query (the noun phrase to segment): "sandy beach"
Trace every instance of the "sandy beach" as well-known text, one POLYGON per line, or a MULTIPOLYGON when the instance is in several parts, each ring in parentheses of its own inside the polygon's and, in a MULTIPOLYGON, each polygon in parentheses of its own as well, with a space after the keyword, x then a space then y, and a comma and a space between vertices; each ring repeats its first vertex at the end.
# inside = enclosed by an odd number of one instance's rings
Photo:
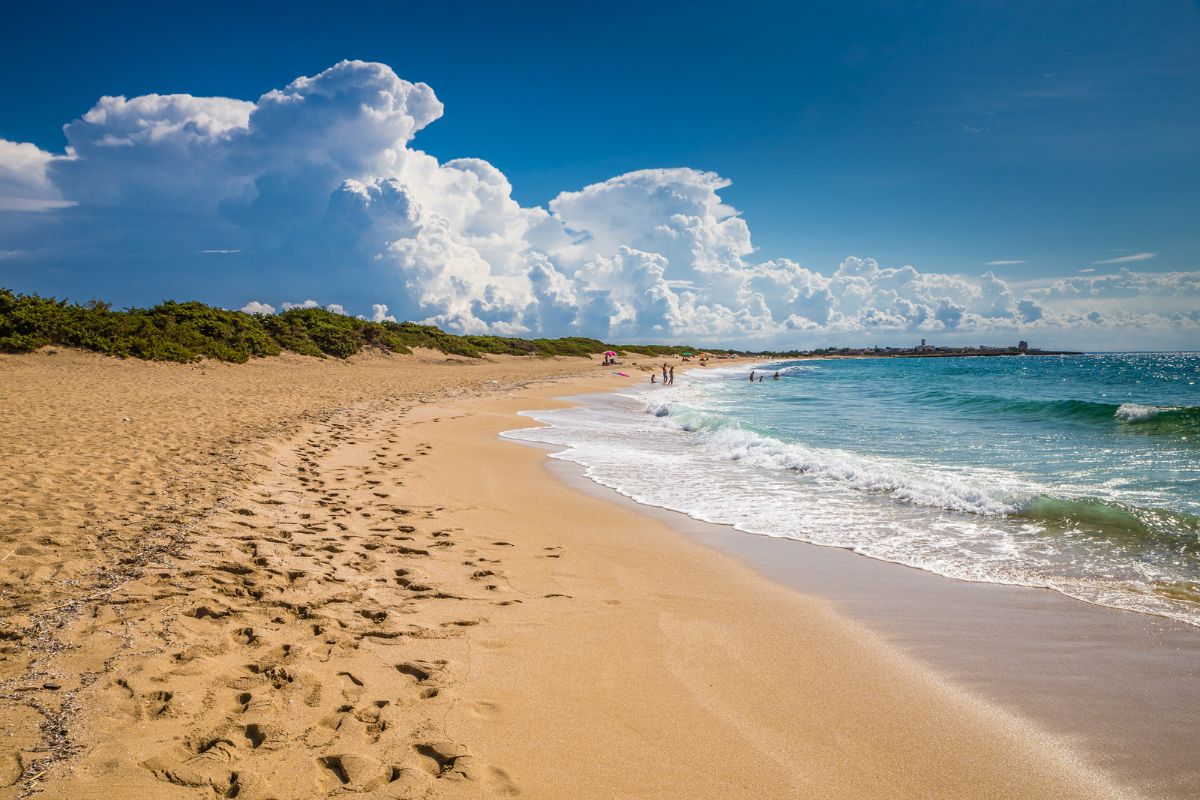
POLYGON ((825 599, 773 583, 742 560, 702 545, 657 517, 573 488, 548 471, 544 452, 497 438, 500 431, 531 423, 516 413, 560 404, 567 395, 618 389, 621 382, 596 362, 528 358, 456 359, 434 354, 356 357, 345 363, 287 356, 243 365, 166 365, 46 352, 0 358, 0 486, 7 501, 0 522, 0 743, 0 798, 307 798, 352 794, 363 797, 704 798, 1088 798, 1129 796, 1061 737, 949 681, 825 599))

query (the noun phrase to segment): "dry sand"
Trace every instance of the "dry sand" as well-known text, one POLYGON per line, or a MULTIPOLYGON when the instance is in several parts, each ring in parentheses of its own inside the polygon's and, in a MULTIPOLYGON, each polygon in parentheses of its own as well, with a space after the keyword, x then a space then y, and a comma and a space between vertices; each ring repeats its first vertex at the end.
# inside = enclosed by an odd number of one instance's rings
POLYGON ((285 357, 242 366, 149 364, 64 353, 0 358, 0 558, 3 617, 0 639, 0 798, 39 795, 56 798, 310 798, 353 793, 365 797, 580 797, 1049 798, 1117 796, 1055 740, 945 684, 821 601, 777 587, 732 558, 707 550, 641 514, 572 490, 549 477, 542 452, 497 439, 497 432, 523 424, 516 411, 555 404, 554 396, 618 386, 604 368, 578 360, 503 359, 466 363, 437 356, 355 358, 350 365, 285 357), (523 386, 530 380, 582 373, 591 377, 523 386))

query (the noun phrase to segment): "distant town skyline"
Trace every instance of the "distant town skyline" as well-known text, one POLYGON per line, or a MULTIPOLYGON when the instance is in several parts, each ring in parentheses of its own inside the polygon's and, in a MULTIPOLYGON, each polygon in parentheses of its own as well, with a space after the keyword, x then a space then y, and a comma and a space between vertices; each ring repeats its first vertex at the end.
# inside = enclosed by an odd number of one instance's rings
POLYGON ((108 9, 85 4, 14 9, 0 37, 0 248, 0 286, 83 301, 96 296, 121 306, 190 299, 261 312, 313 304, 368 318, 424 320, 456 332, 535 336, 586 335, 608 340, 722 342, 751 349, 937 338, 951 344, 1028 339, 1056 349, 1190 349, 1200 336, 1200 6, 1182 0, 1141 6, 1118 3, 850 3, 613 5, 600 12, 539 4, 465 4, 453 13, 416 3, 367 4, 348 15, 321 6, 217 3, 195 10, 136 3, 108 9))

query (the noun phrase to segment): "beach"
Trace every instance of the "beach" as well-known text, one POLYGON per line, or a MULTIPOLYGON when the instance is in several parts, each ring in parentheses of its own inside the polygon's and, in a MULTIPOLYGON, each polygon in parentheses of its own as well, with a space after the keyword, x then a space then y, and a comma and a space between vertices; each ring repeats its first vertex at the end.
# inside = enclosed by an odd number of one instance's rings
POLYGON ((860 604, 785 585, 731 547, 721 550, 663 517, 558 479, 542 450, 499 439, 500 432, 535 423, 518 412, 564 406, 567 396, 616 390, 629 382, 584 359, 363 355, 344 362, 287 356, 244 364, 148 365, 75 352, 0 357, 0 452, 6 507, 0 541, 4 610, 0 652, 0 797, 306 798, 349 794, 366 797, 618 797, 1039 798, 1139 796, 1076 740, 952 676, 947 658, 923 659, 860 604))

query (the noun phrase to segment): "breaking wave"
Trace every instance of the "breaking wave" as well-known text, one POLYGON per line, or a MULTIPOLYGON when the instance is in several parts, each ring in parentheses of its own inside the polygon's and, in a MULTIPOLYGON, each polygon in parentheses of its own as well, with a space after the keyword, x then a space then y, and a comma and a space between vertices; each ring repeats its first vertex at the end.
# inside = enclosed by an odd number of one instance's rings
POLYGON ((951 406, 988 415, 1001 414, 1050 420, 1098 424, 1140 426, 1145 432, 1162 433, 1183 433, 1200 432, 1200 407, 1157 406, 1133 403, 1115 404, 1082 400, 1019 400, 995 396, 959 394, 936 390, 924 392, 920 399, 930 407, 951 406))

